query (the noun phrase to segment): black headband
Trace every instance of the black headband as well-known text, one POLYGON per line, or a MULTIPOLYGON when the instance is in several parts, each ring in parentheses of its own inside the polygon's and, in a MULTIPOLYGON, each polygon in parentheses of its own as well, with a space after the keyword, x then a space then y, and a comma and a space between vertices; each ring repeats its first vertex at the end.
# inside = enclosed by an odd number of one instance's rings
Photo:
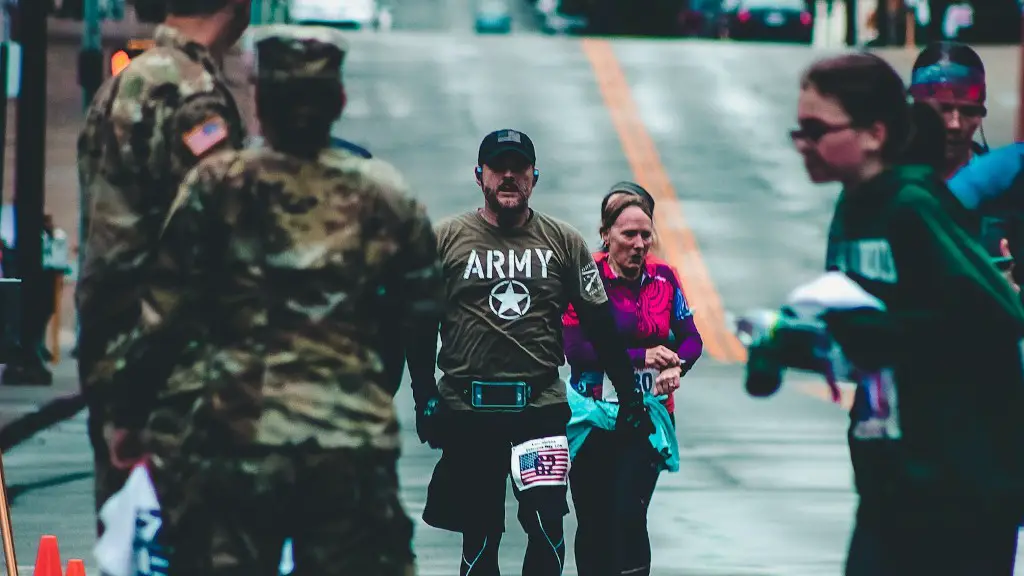
POLYGON ((635 183, 627 181, 621 181, 612 186, 602 200, 601 209, 602 215, 607 207, 608 200, 614 195, 618 193, 626 193, 635 195, 640 197, 647 206, 653 216, 655 205, 655 200, 643 187, 635 183))

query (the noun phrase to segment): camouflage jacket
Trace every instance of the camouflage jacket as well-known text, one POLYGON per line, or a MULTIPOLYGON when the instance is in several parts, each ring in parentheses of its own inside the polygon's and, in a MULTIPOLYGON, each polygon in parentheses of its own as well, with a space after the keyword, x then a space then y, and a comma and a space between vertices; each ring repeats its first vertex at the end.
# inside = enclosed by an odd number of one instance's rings
MULTIPOLYGON (((202 382, 206 392, 194 417, 192 438, 210 435, 213 445, 288 445, 312 441, 326 448, 398 449, 400 442, 393 404, 393 381, 383 359, 394 355, 404 325, 417 320, 440 321, 446 297, 432 227, 421 205, 408 197, 406 183, 390 164, 337 149, 326 149, 317 160, 304 160, 264 148, 216 154, 189 173, 174 201, 144 300, 143 321, 132 337, 127 383, 156 380, 145 370, 158 370, 161 358, 177 353, 177 366, 168 379, 174 389, 202 382)), ((135 398, 134 405, 153 399, 135 398)))
POLYGON ((159 26, 155 32, 154 47, 135 58, 120 74, 106 81, 91 104, 78 141, 78 170, 83 193, 83 206, 81 271, 76 287, 75 299, 80 319, 79 364, 86 392, 105 392, 113 367, 113 350, 138 322, 141 291, 166 212, 186 172, 204 157, 224 148, 240 148, 245 138, 242 117, 220 69, 206 48, 189 40, 174 28, 159 26))

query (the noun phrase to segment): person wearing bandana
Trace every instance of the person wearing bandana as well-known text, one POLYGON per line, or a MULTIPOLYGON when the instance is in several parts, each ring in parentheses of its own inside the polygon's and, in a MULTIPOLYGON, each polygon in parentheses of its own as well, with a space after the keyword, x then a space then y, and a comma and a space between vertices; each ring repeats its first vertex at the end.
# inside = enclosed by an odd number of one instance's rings
POLYGON ((914 100, 930 104, 942 114, 946 130, 946 162, 941 172, 951 192, 977 220, 978 239, 1014 288, 1018 290, 1024 276, 1023 271, 1015 269, 1013 255, 1021 253, 1024 248, 1024 148, 1019 142, 990 151, 985 139, 982 121, 987 114, 986 101, 987 90, 984 66, 979 55, 968 45, 956 42, 944 41, 929 44, 919 55, 914 64, 909 91, 914 100), (980 143, 973 138, 977 132, 981 137, 980 143))
POLYGON ((930 104, 942 115, 946 130, 946 162, 943 176, 948 179, 975 157, 988 151, 981 120, 987 115, 985 69, 979 56, 971 47, 961 43, 944 41, 930 44, 919 54, 914 64, 909 89, 910 96, 916 101, 930 104), (978 143, 974 139, 975 133, 980 133, 982 142, 978 143))

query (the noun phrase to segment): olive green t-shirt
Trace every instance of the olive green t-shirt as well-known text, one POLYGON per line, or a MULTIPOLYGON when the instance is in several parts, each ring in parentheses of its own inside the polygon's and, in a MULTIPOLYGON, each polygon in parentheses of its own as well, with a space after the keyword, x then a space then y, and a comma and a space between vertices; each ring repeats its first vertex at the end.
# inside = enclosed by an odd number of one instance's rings
POLYGON ((447 219, 436 226, 439 253, 445 277, 448 302, 446 314, 441 326, 441 344, 437 364, 443 374, 439 388, 448 405, 457 410, 470 409, 462 393, 468 381, 526 381, 534 385, 532 406, 542 406, 566 402, 565 384, 557 376, 557 370, 565 361, 562 337, 561 316, 569 303, 579 306, 603 304, 607 298, 594 261, 582 235, 571 225, 536 211, 524 226, 516 228, 500 228, 487 222, 477 210, 447 219))

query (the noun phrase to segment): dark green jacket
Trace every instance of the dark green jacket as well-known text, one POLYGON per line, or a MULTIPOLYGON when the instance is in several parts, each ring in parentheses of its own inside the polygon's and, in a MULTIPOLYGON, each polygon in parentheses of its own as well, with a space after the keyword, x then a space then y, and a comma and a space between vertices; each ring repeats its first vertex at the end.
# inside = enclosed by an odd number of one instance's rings
MULTIPOLYGON (((1021 351, 1024 334, 1024 311, 1018 298, 975 239, 974 221, 928 167, 908 166, 891 169, 853 190, 844 190, 837 203, 829 234, 827 269, 842 271, 886 304, 887 312, 861 324, 853 322, 842 331, 854 335, 840 345, 871 347, 894 374, 900 435, 895 439, 861 440, 851 436, 851 452, 859 491, 865 495, 901 482, 942 484, 960 492, 990 495, 996 498, 1024 497, 1024 368, 1021 351)), ((867 399, 859 393, 851 416, 855 421, 867 399)))

